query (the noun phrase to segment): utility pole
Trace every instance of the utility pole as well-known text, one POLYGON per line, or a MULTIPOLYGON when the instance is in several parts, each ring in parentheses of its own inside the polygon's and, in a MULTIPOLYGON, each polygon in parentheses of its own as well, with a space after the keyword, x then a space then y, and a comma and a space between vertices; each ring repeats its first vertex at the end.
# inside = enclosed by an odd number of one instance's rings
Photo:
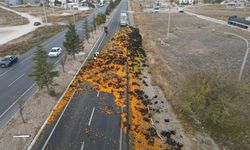
POLYGON ((47 24, 47 16, 45 8, 45 1, 43 4, 44 15, 45 17, 45 21, 47 24))
POLYGON ((170 23, 171 19, 170 10, 170 5, 169 7, 169 11, 168 24, 167 34, 167 38, 168 40, 170 29, 170 23))

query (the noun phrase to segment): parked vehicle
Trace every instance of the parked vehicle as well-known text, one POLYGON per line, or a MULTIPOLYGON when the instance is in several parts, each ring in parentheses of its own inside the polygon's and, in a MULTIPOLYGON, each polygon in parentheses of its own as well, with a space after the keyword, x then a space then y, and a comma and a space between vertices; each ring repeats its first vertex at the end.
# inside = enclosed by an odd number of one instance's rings
POLYGON ((127 14, 125 13, 121 13, 120 16, 120 26, 127 26, 128 24, 127 18, 127 14))
POLYGON ((245 28, 246 29, 250 27, 250 21, 248 20, 243 19, 239 18, 236 16, 231 16, 229 17, 228 18, 228 24, 238 26, 242 28, 245 28))
POLYGON ((48 55, 50 57, 57 57, 61 54, 62 50, 62 48, 58 47, 53 47, 50 51, 48 55))
POLYGON ((154 9, 153 7, 153 12, 155 13, 159 13, 160 9, 159 7, 155 7, 154 9))
POLYGON ((34 22, 34 26, 38 26, 42 24, 39 22, 34 22))
POLYGON ((3 68, 9 67, 15 63, 19 62, 18 61, 18 57, 13 55, 8 55, 10 56, 5 56, 0 62, 0 67, 3 68))
POLYGON ((182 7, 178 7, 179 14, 180 13, 184 13, 184 8, 182 7))

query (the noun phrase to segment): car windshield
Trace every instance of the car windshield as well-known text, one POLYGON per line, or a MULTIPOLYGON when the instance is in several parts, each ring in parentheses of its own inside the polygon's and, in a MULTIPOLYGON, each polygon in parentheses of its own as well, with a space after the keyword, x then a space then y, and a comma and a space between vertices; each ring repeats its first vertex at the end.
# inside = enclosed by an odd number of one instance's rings
POLYGON ((155 10, 159 10, 159 8, 154 8, 155 10))
POLYGON ((51 52, 57 52, 59 50, 57 49, 51 49, 51 52))
POLYGON ((1 60, 3 61, 7 61, 11 58, 9 57, 5 57, 1 60))

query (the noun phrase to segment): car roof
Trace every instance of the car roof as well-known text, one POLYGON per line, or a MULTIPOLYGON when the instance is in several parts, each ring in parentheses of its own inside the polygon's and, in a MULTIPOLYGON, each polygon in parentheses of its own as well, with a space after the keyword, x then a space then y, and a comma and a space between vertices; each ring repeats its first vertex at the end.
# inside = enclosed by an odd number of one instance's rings
POLYGON ((53 49, 57 49, 61 47, 52 47, 54 48, 50 48, 53 49))
POLYGON ((15 55, 8 55, 3 58, 6 58, 13 57, 15 55))

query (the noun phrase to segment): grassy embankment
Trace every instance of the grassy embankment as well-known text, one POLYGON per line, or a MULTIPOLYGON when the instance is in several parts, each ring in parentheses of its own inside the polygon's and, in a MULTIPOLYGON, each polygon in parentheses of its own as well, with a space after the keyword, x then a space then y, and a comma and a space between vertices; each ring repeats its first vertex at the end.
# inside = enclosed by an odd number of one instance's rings
POLYGON ((0 46, 0 56, 10 55, 11 54, 15 55, 19 55, 40 44, 57 33, 61 31, 66 26, 58 25, 54 25, 50 26, 47 26, 41 27, 32 32, 25 35, 17 39, 7 43, 0 46))
POLYGON ((28 19, 25 18, 12 12, 8 11, 7 11, 4 9, 0 8, 0 26, 11 26, 20 25, 27 24, 29 23, 28 19))
POLYGON ((188 75, 183 83, 180 87, 179 96, 176 100, 177 101, 176 106, 177 110, 182 116, 188 122, 195 128, 199 130, 204 130, 209 133, 214 140, 222 147, 226 147, 228 149, 239 149, 243 150, 250 149, 250 108, 249 110, 250 102, 250 87, 243 82, 235 81, 229 79, 225 79, 215 73, 210 73, 202 72, 200 73, 195 73, 188 75))

